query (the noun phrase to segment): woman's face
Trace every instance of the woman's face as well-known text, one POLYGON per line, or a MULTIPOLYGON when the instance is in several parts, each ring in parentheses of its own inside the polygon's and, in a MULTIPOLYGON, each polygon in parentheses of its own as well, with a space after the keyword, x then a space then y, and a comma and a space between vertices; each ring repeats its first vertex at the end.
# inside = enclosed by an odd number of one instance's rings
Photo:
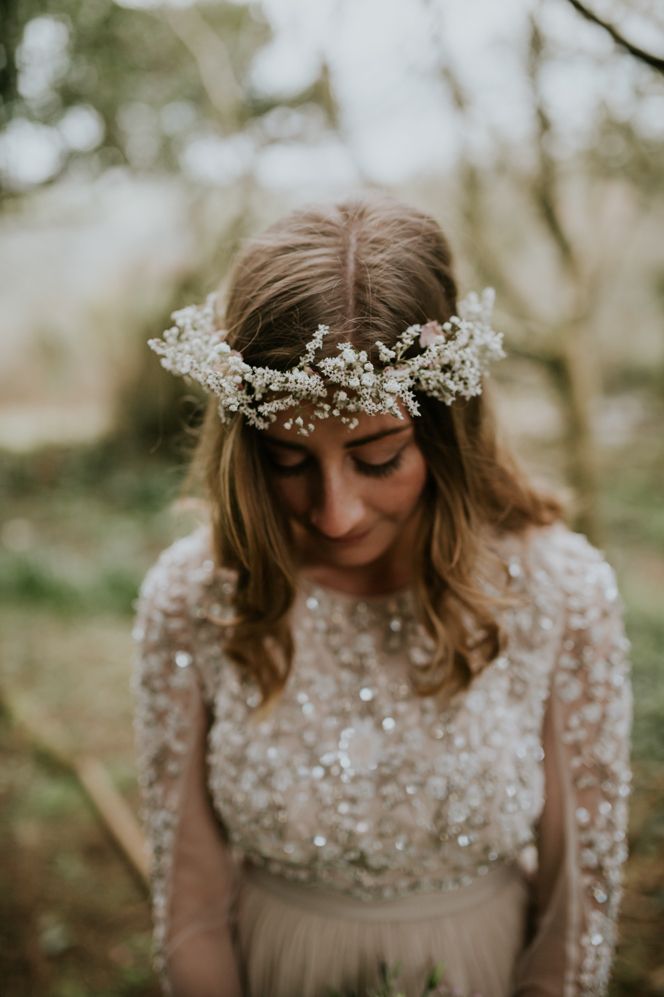
MULTIPOLYGON (((403 420, 390 415, 370 416, 361 412, 356 427, 351 431, 335 417, 313 421, 315 428, 309 436, 302 437, 276 423, 261 434, 267 456, 267 466, 277 494, 289 517, 302 563, 333 568, 362 568, 382 561, 386 569, 394 568, 394 562, 409 562, 421 499, 427 477, 427 464, 415 440, 412 419, 406 414, 403 420)), ((286 411, 283 421, 291 414, 286 411)))

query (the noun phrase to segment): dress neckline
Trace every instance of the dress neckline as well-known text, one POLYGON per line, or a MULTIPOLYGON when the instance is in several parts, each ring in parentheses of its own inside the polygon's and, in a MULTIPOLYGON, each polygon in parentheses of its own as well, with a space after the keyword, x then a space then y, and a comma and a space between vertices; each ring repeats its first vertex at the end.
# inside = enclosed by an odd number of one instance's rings
POLYGON ((387 605, 407 602, 413 598, 413 585, 409 584, 388 592, 377 594, 361 594, 346 592, 318 582, 300 573, 297 577, 299 587, 305 596, 322 597, 328 601, 348 606, 362 604, 369 606, 381 607, 387 605))

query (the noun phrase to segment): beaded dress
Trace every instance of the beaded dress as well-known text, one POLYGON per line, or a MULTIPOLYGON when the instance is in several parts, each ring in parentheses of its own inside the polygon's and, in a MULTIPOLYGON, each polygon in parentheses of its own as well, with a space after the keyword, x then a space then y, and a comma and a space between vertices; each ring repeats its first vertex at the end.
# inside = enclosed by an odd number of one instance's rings
POLYGON ((611 568, 585 538, 557 524, 490 539, 502 569, 495 590, 514 597, 496 613, 506 639, 502 653, 446 704, 414 695, 408 677, 429 660, 431 641, 418 621, 411 589, 361 600, 301 579, 290 618, 295 646, 292 674, 276 707, 260 720, 252 715, 260 699, 257 688, 223 655, 218 620, 232 612, 233 576, 213 564, 209 529, 203 527, 165 550, 142 584, 135 631, 138 647, 134 677, 138 766, 146 827, 153 854, 152 886, 155 963, 166 991, 187 997, 324 997, 328 987, 359 987, 375 981, 379 959, 402 964, 401 987, 408 996, 420 994, 426 973, 437 961, 445 964, 446 980, 462 997, 587 997, 606 993, 613 953, 626 839, 631 697, 621 603, 611 568))

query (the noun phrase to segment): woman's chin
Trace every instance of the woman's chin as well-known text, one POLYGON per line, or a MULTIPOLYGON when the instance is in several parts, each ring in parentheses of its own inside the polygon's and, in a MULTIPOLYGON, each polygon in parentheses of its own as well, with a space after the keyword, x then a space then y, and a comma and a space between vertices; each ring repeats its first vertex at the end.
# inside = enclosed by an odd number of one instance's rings
POLYGON ((324 543, 318 547, 320 560, 335 565, 351 567, 359 567, 368 566, 380 558, 386 551, 387 545, 378 538, 370 535, 353 541, 341 543, 324 543))
POLYGON ((300 549, 303 555, 303 563, 314 566, 326 565, 337 568, 357 569, 373 565, 388 553, 393 546, 395 538, 392 531, 383 528, 377 523, 365 532, 352 539, 329 540, 319 535, 314 536, 310 531, 304 531, 300 526, 302 543, 300 549))

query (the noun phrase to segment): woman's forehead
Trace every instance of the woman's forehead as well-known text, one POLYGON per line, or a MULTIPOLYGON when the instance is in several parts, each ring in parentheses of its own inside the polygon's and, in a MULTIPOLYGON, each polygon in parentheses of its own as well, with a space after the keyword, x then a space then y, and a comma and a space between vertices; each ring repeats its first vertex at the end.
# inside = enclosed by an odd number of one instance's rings
POLYGON ((371 415, 361 412, 356 413, 357 424, 352 430, 337 417, 332 416, 322 419, 311 418, 314 429, 305 439, 293 430, 284 429, 283 423, 300 414, 307 423, 307 412, 300 407, 294 407, 280 414, 271 427, 260 434, 274 442, 294 445, 302 449, 313 450, 322 445, 346 447, 362 440, 366 437, 406 435, 406 430, 412 426, 412 419, 408 413, 404 411, 402 419, 390 414, 371 415))

